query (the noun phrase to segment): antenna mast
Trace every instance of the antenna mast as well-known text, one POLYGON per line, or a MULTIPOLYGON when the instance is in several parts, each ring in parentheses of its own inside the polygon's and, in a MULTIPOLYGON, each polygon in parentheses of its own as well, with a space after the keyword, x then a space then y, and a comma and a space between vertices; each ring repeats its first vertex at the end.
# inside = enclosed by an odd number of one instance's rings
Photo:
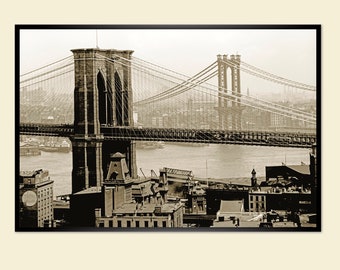
POLYGON ((98 49, 99 48, 98 45, 98 31, 96 28, 96 48, 98 49))

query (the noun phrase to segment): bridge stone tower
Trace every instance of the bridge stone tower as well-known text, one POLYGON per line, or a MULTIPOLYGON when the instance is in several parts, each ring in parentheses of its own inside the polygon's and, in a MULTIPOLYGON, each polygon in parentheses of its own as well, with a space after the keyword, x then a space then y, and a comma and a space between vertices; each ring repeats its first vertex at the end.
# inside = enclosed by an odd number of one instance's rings
POLYGON ((240 55, 230 55, 230 59, 227 55, 217 55, 218 71, 218 106, 219 128, 224 129, 241 130, 241 118, 242 110, 240 102, 241 97, 240 78, 240 55), (231 81, 231 86, 228 90, 228 69, 230 69, 231 73, 230 77, 231 81), (233 94, 233 97, 228 97, 228 95, 233 94))
POLYGON ((98 49, 78 49, 72 50, 74 57, 75 82, 74 97, 74 136, 72 137, 73 157, 72 186, 72 194, 84 189, 95 186, 100 187, 103 183, 103 175, 107 174, 111 154, 118 152, 125 154, 131 177, 137 177, 135 145, 133 141, 119 142, 121 141, 104 140, 104 136, 101 132, 101 127, 106 126, 129 126, 133 125, 131 78, 131 69, 129 63, 126 59, 130 60, 133 51, 127 50, 122 51, 116 50, 104 50, 98 49))

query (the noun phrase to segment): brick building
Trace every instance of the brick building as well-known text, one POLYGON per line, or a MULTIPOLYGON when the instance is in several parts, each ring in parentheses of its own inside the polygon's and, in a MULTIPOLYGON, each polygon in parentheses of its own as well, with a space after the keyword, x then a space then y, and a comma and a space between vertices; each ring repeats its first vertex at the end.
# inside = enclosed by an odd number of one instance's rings
POLYGON ((108 172, 106 177, 102 186, 88 188, 71 195, 70 202, 72 225, 76 226, 103 227, 132 227, 136 228, 141 227, 182 227, 183 223, 183 219, 184 205, 178 201, 171 202, 167 200, 167 178, 166 171, 160 170, 160 177, 139 178, 135 179, 131 178, 126 164, 125 155, 120 153, 116 153, 111 156, 111 160, 108 167, 108 172))
POLYGON ((101 209, 97 209, 96 214, 96 227, 100 227, 135 228, 166 228, 183 227, 183 213, 184 209, 182 204, 179 202, 168 202, 163 204, 147 203, 143 204, 133 203, 128 203, 121 206, 120 208, 113 210, 111 216, 101 216, 101 209))

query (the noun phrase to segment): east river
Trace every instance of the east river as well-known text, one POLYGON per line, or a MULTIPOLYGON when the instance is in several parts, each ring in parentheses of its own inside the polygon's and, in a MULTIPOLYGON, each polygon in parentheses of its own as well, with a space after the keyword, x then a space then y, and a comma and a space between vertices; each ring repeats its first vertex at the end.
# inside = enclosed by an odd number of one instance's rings
MULTIPOLYGON (((257 171, 257 176, 265 176, 265 166, 275 166, 284 163, 288 165, 298 165, 302 163, 309 164, 309 157, 310 149, 252 146, 230 145, 221 145, 215 144, 192 146, 194 145, 176 144, 165 144, 163 148, 149 149, 137 149, 137 165, 139 175, 149 175, 152 169, 158 174, 160 168, 167 167, 193 171, 194 176, 198 177, 221 178, 244 177, 251 177, 251 172, 253 168, 257 171)), ((41 152, 41 156, 24 156, 20 157, 20 170, 29 170, 44 169, 49 171, 51 179, 54 180, 54 196, 71 193, 72 153, 41 152)))

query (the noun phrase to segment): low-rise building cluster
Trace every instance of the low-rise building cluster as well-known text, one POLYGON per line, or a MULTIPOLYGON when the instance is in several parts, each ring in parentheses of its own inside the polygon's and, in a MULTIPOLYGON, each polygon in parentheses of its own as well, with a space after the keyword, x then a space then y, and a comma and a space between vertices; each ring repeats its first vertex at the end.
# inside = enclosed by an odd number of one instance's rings
POLYGON ((108 167, 108 172, 102 185, 88 188, 66 196, 62 196, 57 200, 53 200, 53 181, 49 179, 48 171, 39 170, 28 172, 20 172, 20 180, 19 227, 54 227, 58 226, 120 228, 172 228, 197 227, 317 227, 317 181, 316 153, 315 148, 311 154, 311 164, 272 166, 266 167, 266 177, 257 179, 255 169, 252 170, 248 185, 223 182, 206 182, 195 180, 191 171, 178 170, 166 168, 160 169, 159 176, 154 173, 149 177, 133 179, 130 175, 124 155, 118 152, 112 155, 108 167), (176 173, 179 177, 176 182, 176 173))

